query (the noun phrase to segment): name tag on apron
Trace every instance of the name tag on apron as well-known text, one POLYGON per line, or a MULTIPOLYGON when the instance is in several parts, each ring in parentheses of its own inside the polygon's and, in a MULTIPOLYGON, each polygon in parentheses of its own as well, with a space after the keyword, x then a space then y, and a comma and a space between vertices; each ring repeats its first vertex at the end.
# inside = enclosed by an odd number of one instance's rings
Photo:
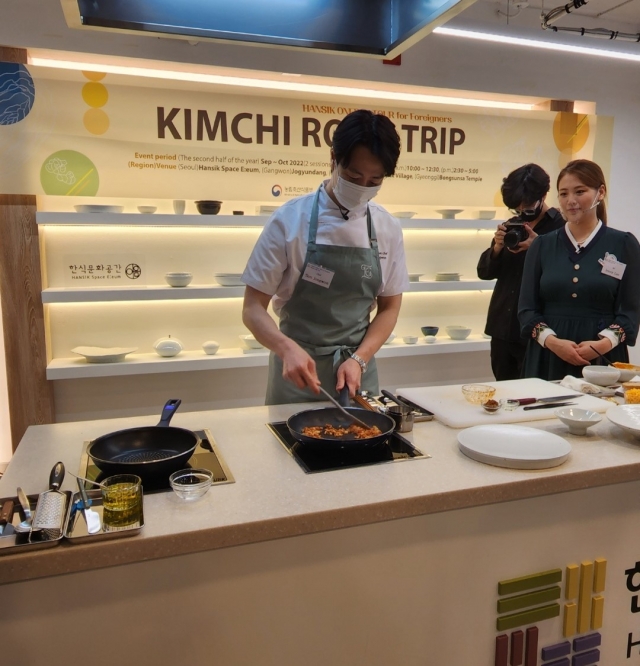
POLYGON ((602 273, 620 280, 622 279, 626 266, 624 263, 617 261, 616 257, 607 253, 604 258, 604 260, 598 260, 602 267, 602 273))
POLYGON ((325 288, 329 288, 332 280, 334 276, 334 272, 320 266, 309 263, 306 267, 303 276, 302 274, 302 279, 313 283, 325 288))

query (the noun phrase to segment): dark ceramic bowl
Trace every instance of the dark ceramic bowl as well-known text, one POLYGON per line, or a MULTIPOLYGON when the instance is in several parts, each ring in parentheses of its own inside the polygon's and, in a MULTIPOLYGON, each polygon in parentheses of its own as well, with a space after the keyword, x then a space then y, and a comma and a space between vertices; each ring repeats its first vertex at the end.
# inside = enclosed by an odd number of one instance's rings
POLYGON ((215 215, 219 213, 221 207, 222 201, 202 200, 195 202, 197 209, 200 214, 209 215, 215 215))
POLYGON ((436 336, 439 330, 439 327, 435 326, 425 326, 420 328, 424 336, 436 336))

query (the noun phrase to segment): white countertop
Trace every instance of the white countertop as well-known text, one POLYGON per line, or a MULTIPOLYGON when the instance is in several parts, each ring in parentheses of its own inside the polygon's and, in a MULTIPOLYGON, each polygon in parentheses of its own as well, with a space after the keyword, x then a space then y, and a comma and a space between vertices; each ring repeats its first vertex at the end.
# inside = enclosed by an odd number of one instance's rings
MULTIPOLYGON (((605 419, 590 430, 588 437, 569 436, 567 428, 550 414, 550 419, 528 424, 566 437, 574 449, 566 464, 549 470, 525 471, 488 466, 468 459, 457 449, 457 431, 435 421, 416 424, 407 437, 430 458, 306 475, 267 428, 266 422, 283 420, 310 405, 282 405, 201 412, 177 412, 172 424, 194 430, 208 428, 237 482, 213 487, 202 500, 185 504, 171 492, 145 496, 145 527, 140 535, 125 539, 73 545, 66 543, 51 549, 0 557, 0 583, 5 583, 268 540, 555 493, 640 479, 640 442, 605 419)), ((18 484, 29 494, 45 491, 51 467, 60 459, 70 471, 77 472, 83 441, 124 428, 156 424, 153 417, 132 418, 36 426, 29 428, 0 483, 0 497, 14 496, 18 484)), ((75 480, 68 475, 62 489, 75 489, 75 480)))

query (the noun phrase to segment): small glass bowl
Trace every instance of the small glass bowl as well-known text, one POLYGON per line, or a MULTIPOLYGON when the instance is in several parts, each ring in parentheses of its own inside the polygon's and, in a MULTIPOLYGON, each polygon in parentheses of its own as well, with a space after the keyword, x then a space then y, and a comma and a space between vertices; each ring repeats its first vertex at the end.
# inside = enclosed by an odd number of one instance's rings
POLYGON ((493 399, 489 399, 489 400, 483 403, 482 406, 485 412, 492 414, 500 410, 501 406, 501 403, 493 399))
POLYGON ((513 411, 517 409, 520 405, 520 404, 519 400, 513 400, 506 399, 508 400, 504 400, 500 401, 501 405, 502 408, 506 411, 513 411))
POLYGON ((476 384, 468 384, 462 386, 462 392, 466 400, 472 404, 477 405, 481 405, 491 399, 496 394, 496 388, 488 385, 476 384))
POLYGON ((174 472, 169 478, 170 484, 177 496, 186 501, 194 501, 204 496, 212 485, 213 479, 213 474, 210 470, 202 469, 185 469, 174 472))

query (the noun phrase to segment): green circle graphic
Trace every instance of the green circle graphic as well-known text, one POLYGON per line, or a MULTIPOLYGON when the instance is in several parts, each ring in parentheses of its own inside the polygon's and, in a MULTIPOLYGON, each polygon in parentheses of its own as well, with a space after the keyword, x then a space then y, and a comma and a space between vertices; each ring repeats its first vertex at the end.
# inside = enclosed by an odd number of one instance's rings
POLYGON ((99 174, 93 162, 83 154, 72 150, 61 150, 52 154, 44 160, 40 173, 40 181, 45 194, 69 196, 96 196, 99 186, 99 174))

